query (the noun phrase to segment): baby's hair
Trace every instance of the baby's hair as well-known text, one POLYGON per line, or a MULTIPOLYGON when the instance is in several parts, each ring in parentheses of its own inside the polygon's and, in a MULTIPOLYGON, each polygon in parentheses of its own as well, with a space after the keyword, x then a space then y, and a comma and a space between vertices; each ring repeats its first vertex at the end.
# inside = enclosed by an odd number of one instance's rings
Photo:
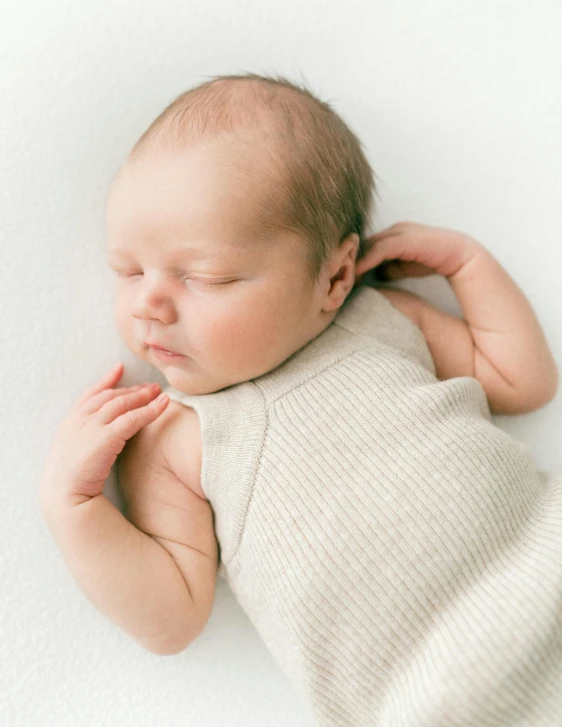
MULTIPOLYGON (((303 85, 298 85, 281 76, 266 76, 249 73, 242 75, 217 76, 179 95, 152 123, 136 143, 129 156, 134 162, 146 149, 175 150, 196 142, 251 128, 263 133, 269 162, 262 165, 257 182, 266 202, 263 208, 263 224, 270 229, 292 230, 308 240, 306 256, 311 280, 316 280, 331 251, 353 232, 359 236, 358 259, 366 252, 366 236, 374 203, 375 187, 374 174, 366 158, 359 139, 327 102, 322 101, 303 85)), ((250 155, 253 147, 247 146, 250 155)))

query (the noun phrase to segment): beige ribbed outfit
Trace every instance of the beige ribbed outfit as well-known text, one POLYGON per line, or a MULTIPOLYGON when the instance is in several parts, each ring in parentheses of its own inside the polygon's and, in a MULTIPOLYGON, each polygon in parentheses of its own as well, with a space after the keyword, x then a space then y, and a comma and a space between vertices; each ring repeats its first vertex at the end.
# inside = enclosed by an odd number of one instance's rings
POLYGON ((203 443, 202 486, 213 507, 223 571, 232 591, 286 674, 312 707, 320 725, 328 727, 562 727, 562 479, 536 470, 529 448, 493 425, 484 391, 476 380, 467 376, 439 382, 423 334, 376 290, 364 285, 354 289, 330 327, 271 373, 212 394, 191 397, 168 387, 169 397, 194 408, 200 417, 203 443))

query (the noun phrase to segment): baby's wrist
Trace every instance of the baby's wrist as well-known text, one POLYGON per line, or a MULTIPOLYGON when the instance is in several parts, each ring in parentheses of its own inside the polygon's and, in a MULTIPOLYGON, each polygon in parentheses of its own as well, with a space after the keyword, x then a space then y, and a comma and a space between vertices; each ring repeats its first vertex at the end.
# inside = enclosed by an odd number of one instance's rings
POLYGON ((72 514, 78 506, 82 505, 92 498, 81 495, 68 493, 40 493, 40 507, 43 517, 49 522, 53 522, 63 520, 72 514))
POLYGON ((460 257, 461 263, 457 269, 449 278, 451 280, 463 272, 468 265, 473 263, 474 259, 481 256, 487 252, 486 248, 477 240, 463 233, 458 233, 459 237, 458 244, 463 248, 460 257))

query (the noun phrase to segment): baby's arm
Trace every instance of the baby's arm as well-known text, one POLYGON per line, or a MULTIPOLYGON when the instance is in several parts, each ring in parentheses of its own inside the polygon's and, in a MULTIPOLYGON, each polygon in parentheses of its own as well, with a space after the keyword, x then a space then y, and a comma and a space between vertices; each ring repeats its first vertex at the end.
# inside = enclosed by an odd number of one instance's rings
MULTIPOLYGON (((152 528, 169 543, 169 549, 126 519, 102 493, 104 483, 116 458, 126 441, 154 444, 154 436, 142 434, 162 412, 164 404, 154 399, 155 392, 130 389, 111 389, 118 379, 115 373, 85 394, 60 427, 43 474, 40 495, 42 512, 73 576, 90 601, 146 649, 158 654, 174 654, 185 648, 203 629, 211 609, 217 554, 210 513, 206 516, 202 505, 198 517, 189 521, 189 513, 181 512, 182 506, 191 507, 190 490, 180 487, 174 474, 164 468, 157 470, 159 458, 153 467, 129 467, 128 472, 137 474, 138 481, 128 481, 128 489, 138 486, 139 493, 146 493, 149 481, 159 492, 150 502, 152 528), (203 556, 196 548, 208 553, 203 556)), ((129 461, 146 462, 145 457, 129 461)))
POLYGON ((493 256, 478 242, 459 232, 402 222, 375 236, 372 251, 357 265, 358 275, 386 260, 395 260, 383 267, 387 279, 397 279, 409 275, 443 274, 448 278, 462 308, 464 320, 447 315, 420 298, 404 291, 383 291, 391 302, 414 321, 422 329, 434 359, 438 376, 443 379, 466 375, 475 377, 484 387, 493 414, 511 414, 527 412, 542 406, 554 397, 558 384, 557 367, 542 330, 527 298, 493 256))

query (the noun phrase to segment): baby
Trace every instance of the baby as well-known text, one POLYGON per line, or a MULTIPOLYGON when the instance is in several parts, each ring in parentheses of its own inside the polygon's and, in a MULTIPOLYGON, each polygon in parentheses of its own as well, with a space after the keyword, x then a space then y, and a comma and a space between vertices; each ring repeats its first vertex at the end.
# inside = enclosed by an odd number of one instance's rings
POLYGON ((176 98, 139 140, 112 184, 107 207, 107 261, 116 274, 116 320, 121 335, 133 354, 159 369, 169 383, 164 394, 157 385, 116 388, 124 369, 120 363, 82 396, 58 429, 39 488, 42 511, 76 581, 93 604, 153 654, 177 654, 202 632, 212 609, 218 566, 269 649, 323 724, 332 727, 553 727, 562 725, 562 479, 537 471, 528 449, 492 424, 490 414, 532 411, 554 398, 558 381, 556 366, 528 300, 483 245, 458 232, 403 222, 367 239, 374 189, 373 174, 356 137, 329 106, 287 80, 250 75, 216 78, 176 98), (384 280, 437 273, 449 278, 465 319, 448 316, 411 293, 361 284, 362 275, 375 268, 384 280), (118 481, 126 506, 124 516, 102 493, 117 455, 118 481))

